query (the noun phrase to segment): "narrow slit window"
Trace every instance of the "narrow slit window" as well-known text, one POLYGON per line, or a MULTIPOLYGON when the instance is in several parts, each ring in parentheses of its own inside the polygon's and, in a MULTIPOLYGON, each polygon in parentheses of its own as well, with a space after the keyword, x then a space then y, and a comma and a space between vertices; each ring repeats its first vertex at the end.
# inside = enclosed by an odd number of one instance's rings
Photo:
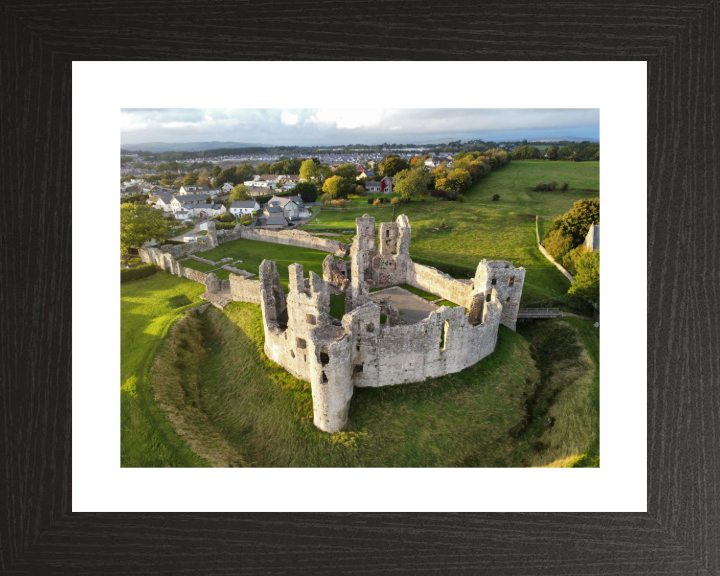
POLYGON ((509 280, 508 284, 510 287, 514 286, 514 277, 511 277, 509 280))
POLYGON ((320 360, 322 365, 324 366, 328 364, 329 362, 329 354, 325 352, 321 352, 320 355, 320 360))
POLYGON ((491 285, 496 285, 497 281, 497 279, 493 278, 491 282, 491 285))
POLYGON ((386 238, 390 236, 390 230, 386 230, 386 238))
POLYGON ((292 358, 295 358, 295 354, 293 350, 291 350, 290 353, 292 358))
POLYGON ((314 325, 316 324, 316 320, 315 316, 311 314, 307 314, 306 319, 308 324, 314 325))
POLYGON ((305 340, 301 338, 297 338, 297 347, 301 349, 305 349, 306 347, 306 340, 305 340))
POLYGON ((491 298, 491 293, 488 293, 486 296, 486 302, 490 302, 491 298))
POLYGON ((321 382, 324 384, 328 383, 328 379, 325 372, 323 370, 322 372, 322 378, 321 382))
POLYGON ((362 373, 363 371, 363 364, 356 364, 358 365, 354 365, 353 373, 362 373))

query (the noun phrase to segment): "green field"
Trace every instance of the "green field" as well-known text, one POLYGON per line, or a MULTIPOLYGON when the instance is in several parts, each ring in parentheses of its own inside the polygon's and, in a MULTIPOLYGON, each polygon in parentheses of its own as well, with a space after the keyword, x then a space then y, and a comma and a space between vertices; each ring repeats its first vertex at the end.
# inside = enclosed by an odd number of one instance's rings
POLYGON ((121 466, 128 467, 199 466, 204 464, 178 437, 153 402, 147 379, 151 363, 169 328, 188 309, 198 305, 200 296, 205 290, 204 286, 186 279, 161 272, 146 278, 122 284, 121 289, 121 466))
MULTIPOLYGON (((200 299, 204 286, 160 272, 148 278, 122 285, 122 369, 122 466, 256 465, 260 466, 598 466, 599 376, 599 331, 589 322, 571 318, 522 325, 515 334, 501 326, 496 351, 477 365, 457 374, 417 384, 374 389, 356 389, 351 406, 351 425, 346 433, 328 435, 313 428, 310 387, 265 358, 259 306, 234 302, 222 312, 211 308, 204 316, 187 318, 169 338, 168 328, 200 299), (185 414, 180 438, 152 398, 148 377, 152 362, 158 364, 152 380, 164 407, 171 401, 179 402, 175 416, 185 414), (189 358, 183 371, 176 364, 182 356, 189 358), (193 333, 191 353, 182 346, 193 333)), ((527 269, 522 303, 562 297, 570 284, 536 249, 534 214, 541 215, 541 234, 556 216, 567 211, 577 199, 599 196, 599 163, 516 161, 487 176, 466 193, 466 202, 415 202, 397 207, 395 216, 406 213, 413 228, 410 255, 430 265, 466 267, 471 273, 481 259, 506 260, 527 269), (569 182, 569 192, 538 193, 530 189, 539 181, 569 182), (492 202, 492 194, 500 194, 500 201, 492 202), (446 228, 435 231, 444 218, 446 228)), ((228 257, 244 262, 235 266, 257 273, 263 258, 276 261, 283 286, 287 291, 288 266, 296 261, 321 276, 325 252, 239 239, 202 254, 213 261, 228 257)), ((322 212, 309 229, 354 229, 355 218, 369 212, 378 222, 391 220, 392 207, 372 208, 362 199, 354 199, 357 210, 322 212)), ((331 315, 340 319, 344 311, 344 298, 332 296, 331 315)), ((207 265, 187 259, 183 265, 204 271, 207 265)), ((214 273, 224 280, 230 273, 222 270, 214 273)))
MULTIPOLYGON (((230 257, 243 262, 235 265, 236 268, 243 269, 259 275, 259 266, 265 258, 276 262, 282 285, 287 292, 289 275, 288 270, 289 265, 296 263, 303 264, 305 278, 311 270, 322 277, 322 263, 329 253, 311 249, 242 239, 223 244, 218 247, 208 251, 202 252, 202 257, 216 262, 225 257, 230 257)), ((223 270, 219 270, 214 273, 221 279, 227 279, 229 272, 223 270)))

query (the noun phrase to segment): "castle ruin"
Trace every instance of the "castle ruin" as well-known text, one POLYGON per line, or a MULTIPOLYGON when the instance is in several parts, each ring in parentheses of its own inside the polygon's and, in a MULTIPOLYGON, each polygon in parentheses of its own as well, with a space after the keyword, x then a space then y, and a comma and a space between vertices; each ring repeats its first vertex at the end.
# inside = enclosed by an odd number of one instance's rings
MULTIPOLYGON (((327 255, 323 265, 323 279, 313 272, 305 279, 300 263, 289 266, 289 292, 284 294, 275 262, 264 260, 260 269, 260 298, 265 334, 265 351, 268 357, 300 379, 311 383, 315 426, 326 432, 339 432, 347 426, 349 409, 354 387, 374 387, 416 382, 460 371, 474 364, 494 351, 500 323, 515 331, 525 271, 504 261, 481 261, 472 280, 456 279, 434 268, 414 263, 409 256, 411 229, 407 216, 402 215, 393 223, 380 223, 376 249, 375 219, 367 215, 357 219, 357 232, 350 250, 350 262, 327 255), (375 294, 371 289, 407 284, 459 305, 455 307, 429 305, 433 310, 421 321, 406 322, 386 291, 375 294), (329 315, 331 294, 345 295, 345 314, 340 321, 329 315)), ((405 300, 420 297, 401 289, 397 289, 405 300)))

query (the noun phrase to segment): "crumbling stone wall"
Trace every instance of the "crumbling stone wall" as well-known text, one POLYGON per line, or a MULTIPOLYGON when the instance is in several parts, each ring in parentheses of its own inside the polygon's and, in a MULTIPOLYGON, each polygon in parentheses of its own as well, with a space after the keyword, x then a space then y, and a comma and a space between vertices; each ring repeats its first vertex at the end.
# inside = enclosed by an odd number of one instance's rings
POLYGON ((256 304, 260 304, 260 283, 256 280, 248 280, 243 277, 231 273, 229 276, 229 288, 234 301, 250 302, 256 304))
POLYGON ((415 287, 437 295, 442 298, 466 307, 468 310, 472 302, 472 283, 466 283, 460 280, 454 278, 434 268, 413 262, 406 279, 406 283, 415 287))
POLYGON ((159 249, 163 252, 171 255, 176 259, 201 251, 206 250, 208 247, 199 242, 187 242, 180 245, 164 245, 159 249))
POLYGON ((494 289, 497 293, 498 299, 502 306, 501 323, 514 331, 516 330, 517 316, 519 311, 523 285, 526 272, 524 268, 516 268, 508 261, 492 261, 482 260, 478 266, 474 280, 473 295, 484 294, 486 300, 494 289))

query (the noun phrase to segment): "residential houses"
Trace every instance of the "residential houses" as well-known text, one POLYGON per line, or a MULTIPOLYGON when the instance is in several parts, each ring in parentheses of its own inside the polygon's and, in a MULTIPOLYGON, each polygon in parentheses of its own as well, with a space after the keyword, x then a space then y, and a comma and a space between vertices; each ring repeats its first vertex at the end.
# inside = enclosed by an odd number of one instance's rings
POLYGON ((175 197, 171 194, 157 194, 152 196, 148 199, 147 203, 155 206, 156 208, 161 209, 165 212, 169 212, 173 211, 172 202, 175 197))
POLYGON ((283 197, 273 196, 268 202, 268 208, 273 207, 279 207, 282 209, 284 217, 288 220, 293 220, 298 218, 300 210, 299 205, 289 197, 283 197))
POLYGON ((392 177, 387 176, 378 181, 373 180, 365 182, 365 188, 368 193, 378 193, 389 194, 393 193, 393 181, 392 177))
POLYGON ((222 214, 226 212, 226 207, 222 204, 200 203, 202 204, 184 204, 181 210, 187 212, 190 217, 197 218, 211 217, 222 214))
POLYGON ((374 171, 368 170, 363 170, 358 176, 357 178, 358 180, 362 178, 370 178, 372 179, 375 175, 374 171))
POLYGON ((233 201, 230 207, 230 213, 237 217, 239 217, 246 214, 250 215, 254 212, 260 211, 260 206, 257 202, 253 200, 247 201, 233 201))
POLYGON ((221 194, 221 189, 212 189, 208 186, 204 185, 199 186, 195 185, 190 186, 182 185, 179 191, 179 195, 183 196, 190 195, 194 195, 202 193, 206 196, 211 196, 209 197, 217 196, 221 194))
POLYGON ((187 205, 198 204, 205 204, 207 199, 207 194, 187 194, 183 196, 176 196, 172 199, 171 203, 171 207, 173 211, 179 210, 180 209, 187 205))
POLYGON ((225 193, 230 193, 234 187, 236 185, 232 184, 234 183, 228 182, 222 185, 222 192, 225 193))

